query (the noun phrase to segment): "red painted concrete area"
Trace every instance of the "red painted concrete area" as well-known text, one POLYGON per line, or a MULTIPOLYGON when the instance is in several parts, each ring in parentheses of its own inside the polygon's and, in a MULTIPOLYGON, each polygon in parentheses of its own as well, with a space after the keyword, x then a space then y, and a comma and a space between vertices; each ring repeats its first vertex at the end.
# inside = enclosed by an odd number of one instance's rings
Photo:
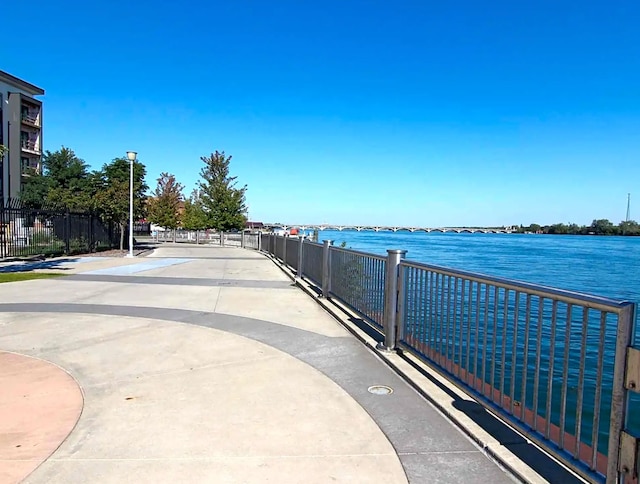
POLYGON ((62 369, 46 361, 14 353, 0 352, 0 482, 5 483, 19 482, 27 476, 55 451, 73 429, 82 411, 83 399, 81 391, 75 380, 62 369))

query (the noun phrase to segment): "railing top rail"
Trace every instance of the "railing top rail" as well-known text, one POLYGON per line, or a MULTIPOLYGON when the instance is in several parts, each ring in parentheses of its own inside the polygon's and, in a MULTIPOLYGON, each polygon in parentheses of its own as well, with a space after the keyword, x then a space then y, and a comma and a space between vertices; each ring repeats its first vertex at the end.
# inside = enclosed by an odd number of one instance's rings
POLYGON ((486 283, 508 289, 519 290, 536 296, 551 297, 570 304, 582 304, 594 309, 610 312, 618 312, 622 309, 635 303, 625 300, 616 300, 604 297, 555 288, 538 284, 498 277, 423 263, 401 260, 400 266, 431 270, 442 274, 461 277, 480 283, 486 283))
POLYGON ((388 259, 384 256, 382 256, 375 254, 365 252, 351 249, 343 248, 339 247, 331 246, 330 250, 351 253, 356 254, 361 256, 370 258, 382 261, 386 261, 388 259))
POLYGON ((323 244, 306 239, 305 240, 304 244, 307 245, 313 245, 319 247, 323 247, 323 244))

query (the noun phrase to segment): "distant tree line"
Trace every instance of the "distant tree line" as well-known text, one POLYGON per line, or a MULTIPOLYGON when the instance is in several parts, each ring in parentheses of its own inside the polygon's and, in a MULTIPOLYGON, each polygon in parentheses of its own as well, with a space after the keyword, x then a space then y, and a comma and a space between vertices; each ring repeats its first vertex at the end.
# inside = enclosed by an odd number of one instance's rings
POLYGON ((566 235, 609 235, 632 236, 640 236, 640 225, 635 221, 623 221, 616 225, 607 219, 598 219, 592 221, 591 225, 580 225, 572 223, 568 224, 561 223, 549 225, 532 224, 528 226, 519 225, 517 233, 536 233, 566 235))
MULTIPOLYGON (((157 185, 151 196, 147 193, 149 188, 145 180, 147 167, 139 161, 135 161, 133 166, 134 218, 138 220, 146 220, 166 229, 186 228, 191 229, 241 230, 245 227, 246 215, 245 195, 247 187, 236 187, 236 178, 229 175, 231 157, 217 151, 210 156, 200 158, 205 165, 200 172, 201 180, 189 199, 185 200, 183 194, 183 185, 177 182, 174 175, 162 172, 157 180, 157 185)), ((119 225, 121 234, 120 249, 122 249, 129 216, 130 172, 130 163, 128 159, 120 157, 104 164, 101 169, 90 171, 87 163, 76 156, 73 150, 64 147, 54 152, 46 151, 43 156, 41 173, 32 173, 24 183, 20 197, 22 204, 29 208, 58 207, 77 212, 92 212, 119 225)))

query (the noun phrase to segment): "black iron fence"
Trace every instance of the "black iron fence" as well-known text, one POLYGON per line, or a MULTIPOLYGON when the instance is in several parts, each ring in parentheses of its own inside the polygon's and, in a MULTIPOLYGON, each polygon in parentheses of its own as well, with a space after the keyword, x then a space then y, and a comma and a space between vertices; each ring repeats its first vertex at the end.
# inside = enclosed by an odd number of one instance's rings
POLYGON ((103 221, 99 215, 91 213, 80 213, 54 207, 34 209, 23 206, 19 201, 11 200, 4 203, 0 200, 0 259, 40 255, 47 256, 64 255, 93 252, 118 247, 120 238, 120 230, 115 224, 103 221))

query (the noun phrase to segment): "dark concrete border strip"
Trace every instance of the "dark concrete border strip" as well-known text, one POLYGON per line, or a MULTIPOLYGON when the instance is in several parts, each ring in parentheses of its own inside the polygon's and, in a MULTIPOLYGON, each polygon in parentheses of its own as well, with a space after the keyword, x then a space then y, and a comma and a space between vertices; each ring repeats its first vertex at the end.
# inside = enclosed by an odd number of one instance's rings
MULTIPOLYGON (((20 303, 0 304, 0 312, 33 313, 76 313, 134 317, 187 323, 226 331, 256 340, 276 348, 316 368, 339 385, 366 410, 394 446, 410 482, 474 482, 480 474, 485 482, 500 483, 513 482, 513 477, 508 474, 406 382, 356 339, 351 337, 330 337, 288 326, 244 317, 179 309, 84 304, 20 303), (387 385, 395 391, 390 395, 373 395, 366 390, 372 385, 387 385), (447 459, 452 465, 441 465, 441 458, 447 459)), ((358 429, 348 429, 354 433, 358 429)))

